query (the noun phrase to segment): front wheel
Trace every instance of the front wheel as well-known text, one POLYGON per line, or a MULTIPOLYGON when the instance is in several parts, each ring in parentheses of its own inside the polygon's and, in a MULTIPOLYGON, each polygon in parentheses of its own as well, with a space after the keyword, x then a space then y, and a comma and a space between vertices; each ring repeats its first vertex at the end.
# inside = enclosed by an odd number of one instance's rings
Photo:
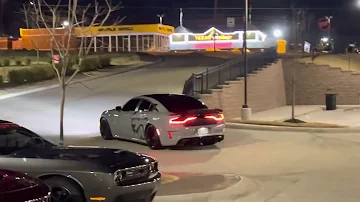
POLYGON ((164 148, 161 144, 159 136, 155 127, 156 126, 150 125, 146 128, 145 132, 145 136, 147 144, 148 145, 150 149, 155 150, 163 149, 164 148))
POLYGON ((102 138, 106 140, 110 140, 113 139, 113 136, 109 125, 107 120, 103 118, 100 121, 100 131, 102 138))
POLYGON ((44 181, 49 187, 51 191, 51 202, 85 202, 82 190, 72 182, 64 177, 53 177, 49 178, 44 180, 44 181))

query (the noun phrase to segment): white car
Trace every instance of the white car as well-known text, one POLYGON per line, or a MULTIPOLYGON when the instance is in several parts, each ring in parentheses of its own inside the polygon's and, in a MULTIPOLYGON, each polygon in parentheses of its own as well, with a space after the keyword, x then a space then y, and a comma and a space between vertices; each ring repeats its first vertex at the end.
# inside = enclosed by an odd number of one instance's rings
POLYGON ((114 109, 108 110, 103 112, 100 119, 100 132, 103 139, 109 140, 114 138, 128 140, 146 144, 152 149, 160 149, 171 146, 196 145, 210 145, 224 140, 225 125, 223 111, 219 109, 209 109, 206 105, 195 98, 179 94, 152 94, 135 97, 131 99, 122 107, 119 106, 114 109))

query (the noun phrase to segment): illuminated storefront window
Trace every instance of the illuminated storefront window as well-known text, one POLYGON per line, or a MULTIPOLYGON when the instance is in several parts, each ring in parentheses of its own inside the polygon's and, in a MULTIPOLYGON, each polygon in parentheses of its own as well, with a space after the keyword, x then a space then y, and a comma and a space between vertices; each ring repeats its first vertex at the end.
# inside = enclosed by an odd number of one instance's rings
MULTIPOLYGON (((243 42, 243 31, 238 31, 226 33, 219 30, 213 27, 203 33, 178 33, 170 35, 170 50, 195 50, 213 48, 225 49, 242 48, 243 42)), ((252 46, 255 48, 262 48, 263 45, 266 38, 265 34, 258 30, 251 30, 247 32, 247 37, 246 37, 250 47, 252 46)))

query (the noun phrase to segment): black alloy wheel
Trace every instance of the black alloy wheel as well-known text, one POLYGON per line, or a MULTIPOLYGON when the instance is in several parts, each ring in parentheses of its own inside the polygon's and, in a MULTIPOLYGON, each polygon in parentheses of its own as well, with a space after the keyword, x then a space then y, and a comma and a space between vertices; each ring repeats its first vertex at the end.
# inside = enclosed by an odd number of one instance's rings
POLYGON ((64 177, 53 177, 45 180, 45 183, 50 187, 51 191, 51 202, 85 202, 82 192, 78 188, 76 185, 64 177))
POLYGON ((155 126, 151 125, 149 125, 146 129, 145 133, 146 141, 150 149, 155 150, 159 150, 164 148, 161 144, 160 139, 157 133, 155 126))
POLYGON ((106 119, 102 118, 100 121, 100 131, 101 135, 104 140, 110 140, 114 139, 109 125, 106 119))

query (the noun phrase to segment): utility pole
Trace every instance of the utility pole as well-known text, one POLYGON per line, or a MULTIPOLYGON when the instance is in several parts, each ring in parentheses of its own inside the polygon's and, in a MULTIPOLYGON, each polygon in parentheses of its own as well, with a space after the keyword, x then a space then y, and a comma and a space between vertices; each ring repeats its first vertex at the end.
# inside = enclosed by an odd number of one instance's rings
POLYGON ((291 33, 291 40, 294 45, 294 48, 296 48, 296 30, 297 24, 296 20, 296 16, 295 1, 297 0, 292 0, 291 7, 292 14, 291 33))
POLYGON ((217 19, 216 18, 217 12, 218 3, 218 0, 214 0, 214 7, 213 20, 217 19))
POLYGON ((249 8, 249 0, 245 0, 245 10, 244 25, 243 44, 244 64, 245 75, 244 78, 244 104, 241 111, 241 119, 244 120, 249 120, 251 117, 251 108, 248 107, 248 88, 247 84, 248 70, 247 51, 247 32, 248 28, 249 8))

